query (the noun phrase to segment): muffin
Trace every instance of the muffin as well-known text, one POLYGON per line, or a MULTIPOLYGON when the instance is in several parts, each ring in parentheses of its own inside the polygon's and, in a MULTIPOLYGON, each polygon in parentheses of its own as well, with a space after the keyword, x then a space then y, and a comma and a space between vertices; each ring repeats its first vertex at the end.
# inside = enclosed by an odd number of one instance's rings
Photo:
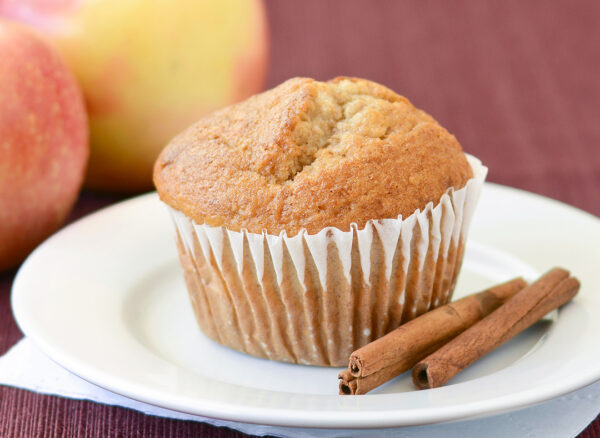
POLYGON ((307 78, 293 78, 275 88, 207 116, 173 139, 160 155, 154 167, 154 181, 160 197, 171 212, 176 229, 178 251, 195 315, 202 332, 217 342, 255 356, 294 363, 344 367, 351 352, 413 318, 450 300, 461 264, 468 227, 487 169, 476 159, 464 154, 458 141, 426 113, 414 107, 407 99, 374 82, 353 78, 337 78, 324 83, 307 78))

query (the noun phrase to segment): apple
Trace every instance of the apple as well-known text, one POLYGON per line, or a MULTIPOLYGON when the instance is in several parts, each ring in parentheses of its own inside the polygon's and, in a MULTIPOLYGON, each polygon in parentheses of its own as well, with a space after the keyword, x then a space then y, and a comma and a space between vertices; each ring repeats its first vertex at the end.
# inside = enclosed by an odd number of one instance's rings
POLYGON ((153 164, 159 152, 172 137, 204 115, 218 108, 243 99, 262 89, 266 73, 268 44, 264 3, 257 0, 0 0, 0 14, 29 23, 41 31, 58 47, 79 80, 84 92, 90 123, 91 153, 86 185, 91 188, 116 192, 138 192, 152 188, 151 176, 153 164))
POLYGON ((89 153, 87 117, 82 93, 77 82, 58 52, 32 31, 20 25, 0 19, 0 271, 15 266, 37 245, 60 226, 73 206, 81 186, 89 153))

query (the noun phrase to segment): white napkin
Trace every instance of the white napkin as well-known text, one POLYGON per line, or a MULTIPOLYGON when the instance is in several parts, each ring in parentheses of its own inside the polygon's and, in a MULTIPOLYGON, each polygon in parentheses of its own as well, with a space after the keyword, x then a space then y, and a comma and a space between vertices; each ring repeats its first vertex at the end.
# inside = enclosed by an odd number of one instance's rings
POLYGON ((204 422, 217 426, 224 426, 249 434, 262 436, 271 435, 282 437, 362 437, 377 436, 445 438, 464 438, 485 436, 489 438, 503 438, 508 436, 547 437, 574 437, 593 421, 600 410, 600 381, 575 392, 539 405, 513 412, 479 419, 434 425, 381 430, 342 430, 304 429, 257 425, 225 421, 190 415, 156 407, 115 394, 87 382, 64 369, 50 359, 30 340, 25 338, 10 349, 0 360, 0 384, 8 385, 41 393, 57 395, 69 398, 89 400, 105 404, 121 406, 139 411, 145 414, 178 419, 204 422))

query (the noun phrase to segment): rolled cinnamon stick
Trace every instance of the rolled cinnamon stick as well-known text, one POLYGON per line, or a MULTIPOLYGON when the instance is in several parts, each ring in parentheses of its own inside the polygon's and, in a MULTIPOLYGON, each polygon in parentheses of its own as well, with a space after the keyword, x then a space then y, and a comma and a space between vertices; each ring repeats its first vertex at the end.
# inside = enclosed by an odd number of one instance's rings
POLYGON ((379 371, 364 377, 356 377, 351 374, 348 369, 345 370, 337 377, 341 379, 339 385, 339 395, 360 395, 365 394, 392 379, 410 368, 410 366, 406 368, 406 370, 398 372, 396 368, 392 365, 391 367, 385 368, 379 371))
POLYGON ((349 368, 340 373, 340 394, 364 394, 408 370, 416 363, 493 311, 528 284, 521 278, 517 278, 476 294, 471 295, 426 313, 352 353, 349 362, 349 368))
POLYGON ((456 337, 438 350, 414 366, 412 373, 412 380, 419 389, 433 388, 441 386, 465 368, 483 356, 501 345, 539 320, 551 311, 570 301, 578 292, 580 284, 576 278, 569 276, 569 272, 560 268, 554 268, 535 282, 523 289, 492 313, 456 337))
POLYGON ((338 374, 338 378, 340 379, 339 386, 339 394, 344 395, 354 395, 357 389, 356 380, 347 369, 338 374))

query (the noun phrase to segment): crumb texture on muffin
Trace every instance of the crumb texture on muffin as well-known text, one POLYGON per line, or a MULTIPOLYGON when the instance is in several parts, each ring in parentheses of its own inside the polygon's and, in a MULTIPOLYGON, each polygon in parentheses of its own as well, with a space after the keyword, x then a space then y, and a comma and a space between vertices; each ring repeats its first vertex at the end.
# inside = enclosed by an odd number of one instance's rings
POLYGON ((201 120, 173 139, 160 155, 155 165, 154 180, 161 199, 198 223, 257 233, 264 231, 276 235, 285 230, 290 237, 305 228, 311 235, 330 225, 346 231, 354 221, 361 229, 370 219, 405 217, 432 202, 436 203, 450 187, 461 188, 473 174, 458 141, 430 116, 412 105, 408 100, 383 86, 363 79, 337 78, 325 83, 306 78, 293 78, 275 88, 223 109, 201 120))

